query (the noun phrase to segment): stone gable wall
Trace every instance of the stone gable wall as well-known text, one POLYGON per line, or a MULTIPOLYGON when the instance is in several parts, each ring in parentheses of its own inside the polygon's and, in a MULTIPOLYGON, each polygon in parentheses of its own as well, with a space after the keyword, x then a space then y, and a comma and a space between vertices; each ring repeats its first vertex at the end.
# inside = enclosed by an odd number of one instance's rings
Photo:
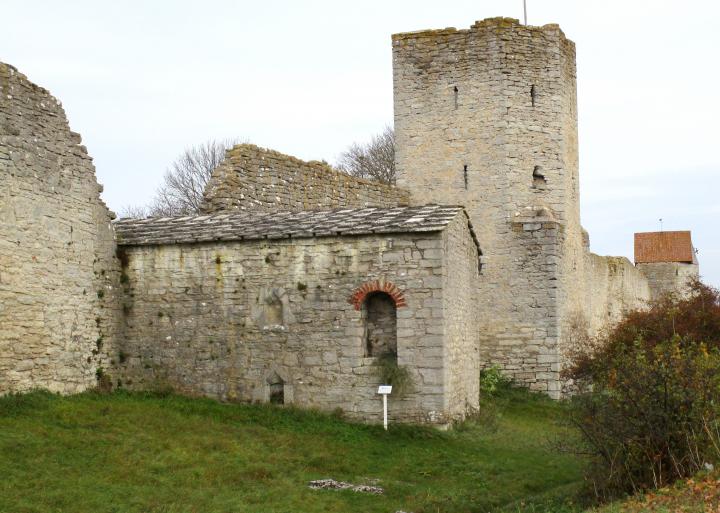
POLYGON ((79 392, 95 385, 99 369, 109 367, 116 325, 113 282, 118 278, 110 213, 98 196, 102 190, 96 181, 94 166, 78 134, 71 132, 61 105, 48 91, 32 83, 12 66, 0 63, 0 394, 42 388, 65 393, 79 392))
MULTIPOLYGON (((468 393, 443 381, 448 370, 443 353, 445 316, 443 290, 445 275, 442 232, 427 233, 180 245, 122 247, 126 256, 124 300, 125 340, 120 349, 119 367, 112 379, 119 379, 125 387, 143 389, 169 385, 181 392, 204 395, 225 400, 268 402, 271 382, 280 377, 285 384, 285 403, 330 410, 341 408, 350 418, 381 422, 381 400, 376 394, 379 379, 374 372, 374 358, 365 357, 365 311, 356 309, 353 299, 359 287, 369 282, 391 282, 404 300, 397 308, 398 363, 410 369, 415 386, 407 398, 390 397, 390 415, 393 420, 446 423, 465 414, 464 403, 476 404, 477 398, 448 399, 448 394, 468 393)), ((454 316, 471 326, 470 303, 460 304, 454 316)), ((466 246, 455 260, 472 257, 466 246)), ((460 273, 472 264, 459 261, 460 273)), ((468 377, 477 382, 477 374, 468 377)))
POLYGON ((468 408, 475 410, 479 407, 479 382, 480 362, 477 338, 477 320, 479 313, 477 297, 478 283, 483 278, 480 274, 480 257, 469 226, 469 218, 463 213, 452 222, 444 232, 443 249, 446 264, 443 269, 444 291, 443 297, 445 350, 444 352, 445 372, 444 380, 448 388, 446 410, 462 413, 468 408))
POLYGON ((226 158, 214 172, 206 188, 201 209, 204 213, 241 210, 263 212, 328 210, 338 208, 347 208, 373 206, 380 207, 394 207, 408 204, 408 193, 395 187, 372 181, 359 179, 333 169, 327 164, 315 161, 308 162, 274 151, 247 144, 241 144, 227 151, 226 158))

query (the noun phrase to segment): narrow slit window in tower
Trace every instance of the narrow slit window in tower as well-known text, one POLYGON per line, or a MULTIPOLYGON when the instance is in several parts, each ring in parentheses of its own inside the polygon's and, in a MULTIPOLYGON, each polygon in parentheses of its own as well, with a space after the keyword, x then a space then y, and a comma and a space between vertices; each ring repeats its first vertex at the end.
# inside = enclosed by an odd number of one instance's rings
POLYGON ((468 188, 468 166, 466 165, 464 165, 463 174, 464 182, 464 186, 467 191, 468 188))
POLYGON ((542 188, 546 185, 547 181, 544 175, 540 166, 536 165, 533 170, 532 176, 533 178, 533 187, 542 188))
POLYGON ((537 94, 536 86, 534 84, 532 85, 531 86, 530 93, 532 106, 535 107, 537 94))
POLYGON ((454 107, 456 111, 458 108, 458 98, 459 90, 457 86, 454 86, 453 90, 454 92, 454 107))

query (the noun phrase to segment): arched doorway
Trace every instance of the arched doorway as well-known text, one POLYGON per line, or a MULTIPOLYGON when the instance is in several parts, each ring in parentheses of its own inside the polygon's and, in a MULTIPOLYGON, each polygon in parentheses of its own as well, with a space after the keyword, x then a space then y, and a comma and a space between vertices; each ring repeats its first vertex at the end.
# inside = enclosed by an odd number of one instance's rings
POLYGON ((363 304, 363 310, 365 321, 365 353, 367 357, 388 356, 393 356, 397 359, 397 311, 395 301, 388 293, 376 291, 367 295, 363 304))

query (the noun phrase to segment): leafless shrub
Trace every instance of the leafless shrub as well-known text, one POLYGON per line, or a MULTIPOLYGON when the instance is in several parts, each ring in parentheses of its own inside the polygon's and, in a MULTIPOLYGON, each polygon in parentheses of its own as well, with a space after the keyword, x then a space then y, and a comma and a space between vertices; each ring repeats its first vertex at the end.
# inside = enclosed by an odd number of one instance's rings
POLYGON ((121 212, 122 217, 156 217, 190 215, 199 213, 205 187, 209 180, 214 169, 221 163, 224 158, 226 150, 239 143, 238 139, 228 139, 224 140, 211 140, 199 145, 188 148, 172 163, 164 176, 163 182, 151 203, 146 206, 125 206, 121 212))

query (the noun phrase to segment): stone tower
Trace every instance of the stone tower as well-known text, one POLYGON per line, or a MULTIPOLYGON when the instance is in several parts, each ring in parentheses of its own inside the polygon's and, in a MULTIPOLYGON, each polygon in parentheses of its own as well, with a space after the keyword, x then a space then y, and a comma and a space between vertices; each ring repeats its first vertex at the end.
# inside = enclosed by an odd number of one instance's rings
POLYGON ((444 29, 397 34, 392 37, 394 77, 394 121, 397 145, 398 186, 409 189, 413 204, 433 203, 465 205, 485 255, 479 297, 484 318, 480 338, 481 355, 486 362, 494 362, 531 387, 558 396, 562 325, 568 321, 572 307, 583 302, 584 288, 565 285, 582 282, 586 242, 579 220, 577 118, 575 48, 556 24, 539 27, 524 26, 514 19, 498 18, 477 22, 468 30, 444 29))

